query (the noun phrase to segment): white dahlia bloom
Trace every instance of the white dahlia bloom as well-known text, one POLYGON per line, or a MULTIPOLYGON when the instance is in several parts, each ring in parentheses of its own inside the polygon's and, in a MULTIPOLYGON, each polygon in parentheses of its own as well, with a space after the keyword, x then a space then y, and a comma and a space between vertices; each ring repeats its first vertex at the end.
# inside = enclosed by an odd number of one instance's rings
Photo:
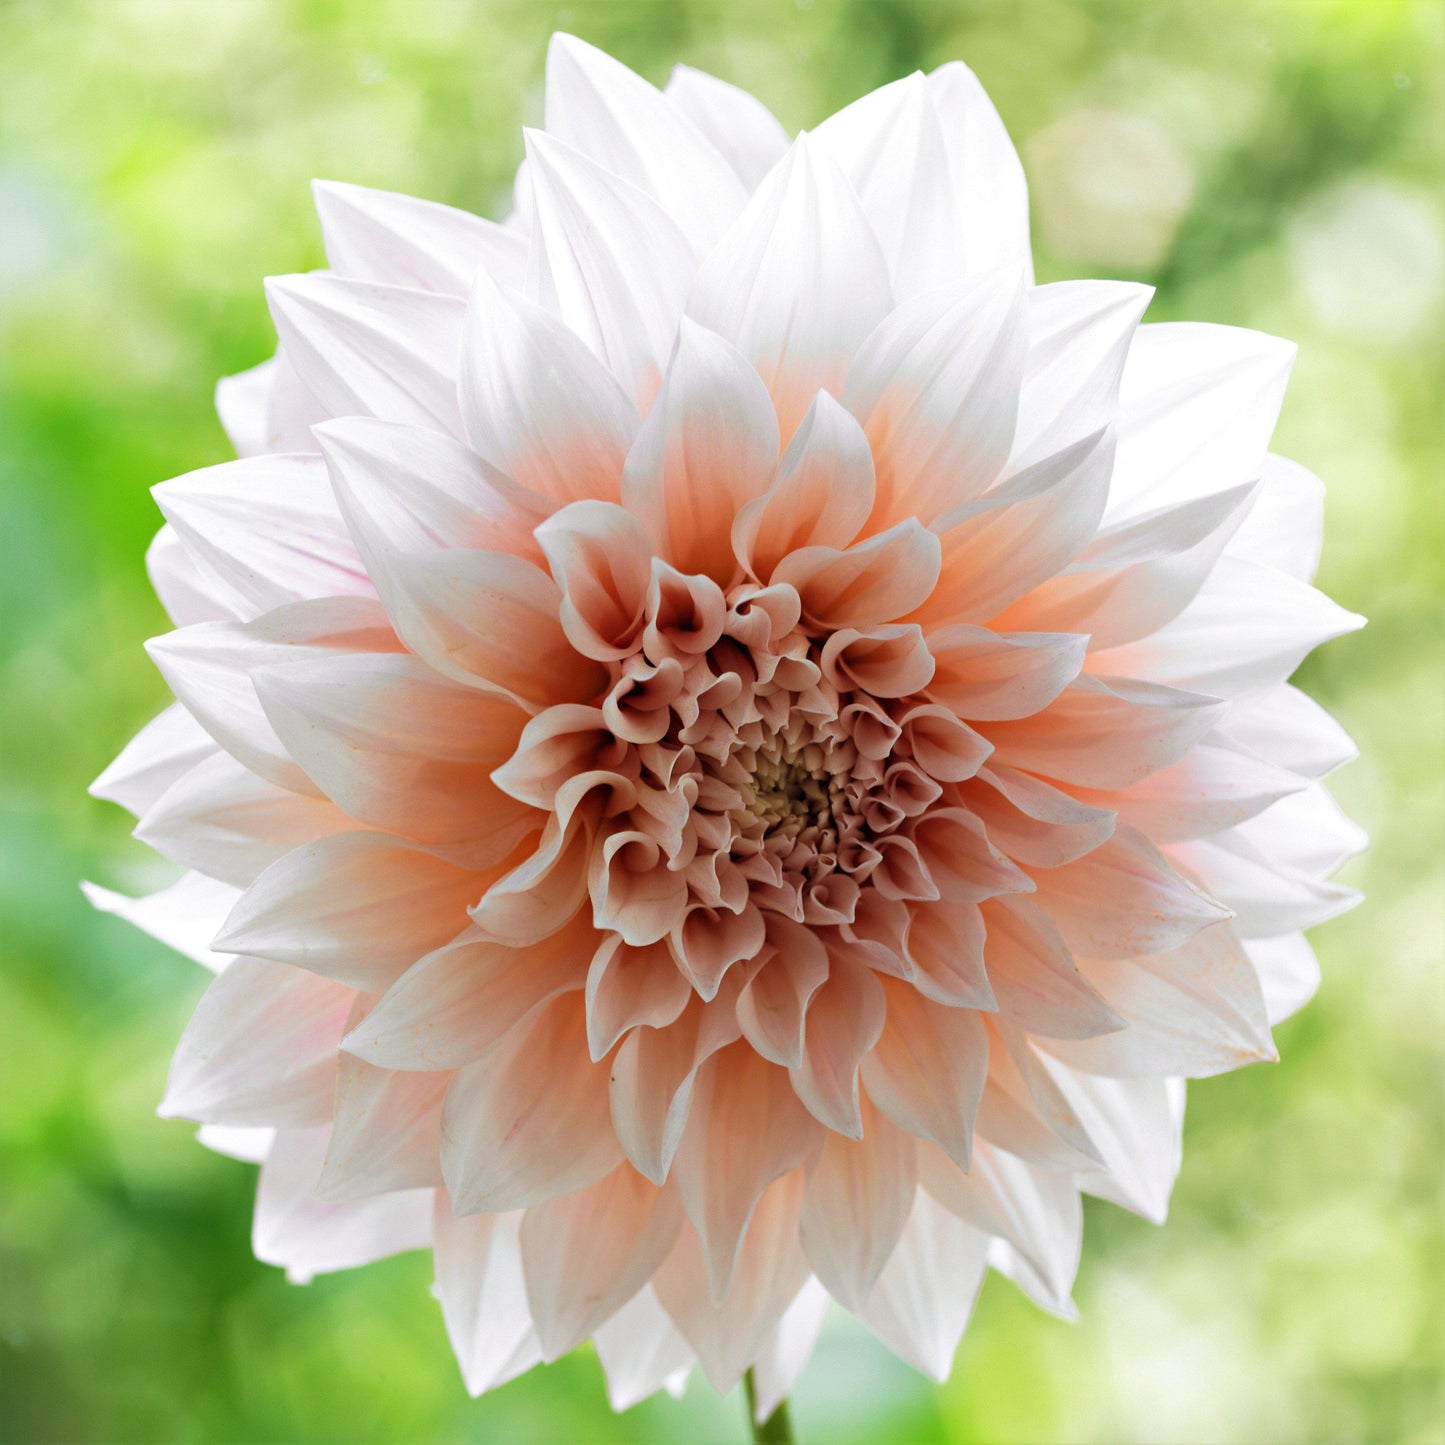
POLYGON ((1162 1221, 1179 1160, 1184 1081, 1275 1056, 1269 1027, 1310 997, 1318 972, 1302 931, 1355 901, 1326 878, 1362 841, 1317 779, 1353 753, 1347 737, 1287 679, 1312 646, 1361 624, 1309 586, 1321 539, 1321 485, 1267 450, 1294 348, 1249 330, 1140 322, 1149 288, 1101 281, 1032 284, 1024 176, 995 111, 960 63, 884 86, 793 141, 756 99, 685 68, 660 92, 595 49, 560 35, 548 54, 545 129, 528 133, 513 215, 500 225, 443 206, 334 183, 315 188, 331 271, 270 281, 278 356, 219 387, 218 407, 242 459, 163 483, 150 574, 177 627, 149 647, 176 698, 94 785, 140 817, 136 835, 189 872, 153 897, 91 896, 216 971, 178 1048, 161 1113, 201 1121, 206 1143, 262 1162, 253 1246, 298 1279, 429 1246, 439 1297, 468 1388, 477 1393, 593 1338, 618 1408, 701 1369, 719 1391, 752 1368, 765 1414, 804 1367, 831 1297, 916 1368, 943 1379, 990 1264, 1050 1311, 1070 1314, 1085 1192, 1162 1221))

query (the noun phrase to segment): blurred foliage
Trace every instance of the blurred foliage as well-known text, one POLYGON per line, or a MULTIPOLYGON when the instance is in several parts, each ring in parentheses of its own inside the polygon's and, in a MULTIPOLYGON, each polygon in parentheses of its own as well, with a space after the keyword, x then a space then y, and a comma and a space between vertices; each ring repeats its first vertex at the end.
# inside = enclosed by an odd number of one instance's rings
POLYGON ((154 1118, 170 1048, 203 984, 197 969, 82 903, 82 875, 136 892, 164 877, 115 809, 86 798, 85 785, 164 696, 138 645, 166 624, 143 579, 142 553, 158 520, 146 486, 228 455, 210 404, 215 377, 259 361, 273 344, 259 280, 323 263, 306 183, 328 175, 496 212, 521 151, 519 121, 536 122, 547 33, 571 28, 660 82, 675 60, 712 70, 759 93, 790 127, 807 126, 871 86, 957 56, 977 69, 1030 166, 1042 278, 1122 273, 1159 286, 1152 314, 1249 325, 1298 339, 1301 353, 1275 446, 1325 476, 1330 492, 1322 586, 1372 624, 1308 663, 1302 681, 1346 721, 1363 751, 1336 786, 1377 841, 1347 873, 1369 902, 1318 935, 1326 981, 1316 1004, 1278 1032, 1284 1063, 1192 1087, 1184 1172, 1164 1231, 1107 1206, 1091 1207, 1076 1327, 1047 1318, 991 1277, 948 1386, 931 1388, 847 1322, 831 1324, 794 1404, 802 1438, 816 1442, 1442 1441, 1440 1208, 1445 850, 1441 325, 1445 251, 1439 195, 1445 9, 1438 0, 938 0, 624 0, 556 6, 531 0, 0 0, 0 455, 3 936, 0 940, 0 1438, 29 1441, 738 1441, 741 1406, 698 1387, 613 1417, 587 1350, 473 1403, 462 1392, 419 1255, 295 1289, 248 1253, 249 1168, 197 1148, 186 1125, 154 1118))

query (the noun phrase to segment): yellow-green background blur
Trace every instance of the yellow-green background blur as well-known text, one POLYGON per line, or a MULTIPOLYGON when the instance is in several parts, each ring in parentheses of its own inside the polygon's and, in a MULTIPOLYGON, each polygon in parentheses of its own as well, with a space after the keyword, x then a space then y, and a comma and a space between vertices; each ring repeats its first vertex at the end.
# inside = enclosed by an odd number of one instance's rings
POLYGON ((794 1400, 805 1443, 1442 1441, 1441 1240, 1445 685, 1441 347, 1445 241, 1439 197, 1445 4, 1438 0, 1033 0, 533 3, 448 0, 0 0, 0 706, 4 712, 0 903, 0 1438, 12 1442, 739 1441, 742 1406, 700 1386, 613 1417, 588 1349, 473 1403, 463 1393, 419 1254, 294 1288, 248 1251, 252 1168, 206 1153, 185 1124, 155 1118, 170 1048, 205 981, 197 967, 83 905, 81 876, 137 893, 166 875, 85 785, 164 698, 139 644, 167 626, 143 579, 142 552, 159 520, 147 486, 229 454, 210 404, 215 377, 258 362, 273 346, 260 279, 324 264, 307 188, 313 175, 355 181, 497 213, 521 149, 520 124, 539 122, 545 38, 560 26, 598 43, 659 83, 682 60, 750 87, 792 128, 809 125, 870 87, 959 56, 980 74, 1027 159, 1041 277, 1128 275, 1159 287, 1151 316, 1242 324, 1298 339, 1301 353, 1275 443, 1329 484, 1323 587, 1371 624, 1306 664, 1301 680, 1348 724, 1363 752, 1335 784, 1376 843, 1345 875, 1369 901, 1316 936, 1326 979, 1315 1005, 1277 1032, 1284 1062, 1191 1087, 1184 1170, 1162 1231, 1106 1205, 1090 1205, 1075 1327, 1044 1316, 991 1276, 948 1385, 933 1388, 844 1321, 831 1324, 794 1400))

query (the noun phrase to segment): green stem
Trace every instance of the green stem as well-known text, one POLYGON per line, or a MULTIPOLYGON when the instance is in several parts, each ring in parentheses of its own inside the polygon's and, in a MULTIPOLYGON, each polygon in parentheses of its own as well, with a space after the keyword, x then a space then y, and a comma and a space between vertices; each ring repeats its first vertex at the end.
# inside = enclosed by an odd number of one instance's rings
POLYGON ((744 1377, 745 1397, 748 1422, 755 1445, 795 1445, 796 1440, 792 1426, 787 1400, 782 1400, 766 1421, 759 1424, 756 1419, 757 1394, 753 1370, 749 1368, 744 1377))

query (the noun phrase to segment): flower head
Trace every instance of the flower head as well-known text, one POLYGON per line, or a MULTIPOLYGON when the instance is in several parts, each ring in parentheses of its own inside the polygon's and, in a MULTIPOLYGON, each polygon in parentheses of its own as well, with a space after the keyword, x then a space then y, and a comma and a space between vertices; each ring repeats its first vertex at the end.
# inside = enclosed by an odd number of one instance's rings
POLYGON ((801 1369, 831 1296, 921 1370, 943 1377, 990 1263, 1048 1309, 1069 1313, 1085 1191, 1161 1220, 1179 1158, 1184 1080, 1273 1056, 1269 1025, 1309 997, 1316 971, 1301 931, 1353 901, 1324 877, 1359 843, 1316 779, 1351 751, 1339 729, 1286 680, 1310 647, 1359 624, 1308 586, 1319 546, 1319 484, 1266 450, 1292 357, 1288 344, 1228 327, 1140 324, 1149 289, 1104 281, 1033 285, 1020 165, 976 80, 957 63, 883 87, 793 142, 750 96, 683 68, 662 93, 580 41, 558 36, 549 54, 545 130, 529 134, 513 215, 501 226, 433 204, 336 184, 316 187, 331 272, 269 282, 279 354, 217 393, 241 460, 163 483, 151 576, 177 627, 150 647, 177 699, 95 784, 140 815, 138 835, 189 872, 150 899, 92 895, 218 971, 179 1046, 162 1112, 201 1121, 206 1142, 263 1160, 254 1247, 299 1278, 429 1244, 450 1334, 473 1392, 594 1337, 619 1406, 701 1367, 719 1390, 755 1366, 765 1409, 801 1369))

